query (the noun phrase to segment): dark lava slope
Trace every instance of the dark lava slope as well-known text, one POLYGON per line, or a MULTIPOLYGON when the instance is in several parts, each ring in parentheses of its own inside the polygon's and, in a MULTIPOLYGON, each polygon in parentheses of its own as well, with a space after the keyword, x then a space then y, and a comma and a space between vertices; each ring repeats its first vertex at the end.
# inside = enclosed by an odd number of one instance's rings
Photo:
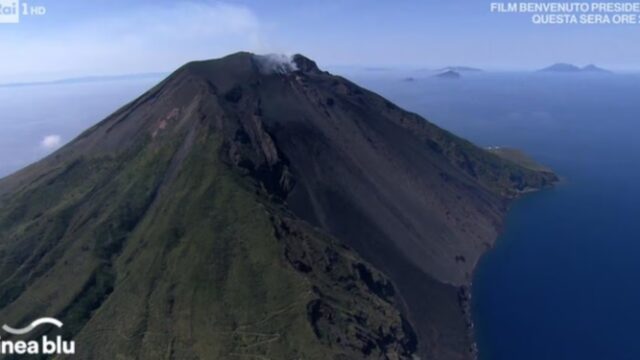
POLYGON ((523 192, 545 187, 556 181, 553 173, 531 170, 502 159, 451 134, 340 77, 321 71, 314 62, 298 54, 290 62, 277 57, 238 53, 221 59, 187 64, 138 99, 130 103, 51 156, 0 181, 0 317, 12 326, 22 326, 41 316, 56 316, 64 322, 63 333, 75 339, 82 358, 197 359, 237 358, 304 359, 410 358, 465 359, 473 357, 466 288, 477 259, 496 237, 509 201, 523 192))

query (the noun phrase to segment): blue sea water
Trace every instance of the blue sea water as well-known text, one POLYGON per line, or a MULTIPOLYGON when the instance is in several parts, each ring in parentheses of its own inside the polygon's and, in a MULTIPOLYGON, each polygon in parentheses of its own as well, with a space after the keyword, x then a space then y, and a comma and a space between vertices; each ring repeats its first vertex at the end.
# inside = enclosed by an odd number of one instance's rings
POLYGON ((564 179, 556 188, 527 196, 515 203, 508 216, 505 228, 495 247, 482 258, 474 277, 473 290, 473 311, 481 360, 558 360, 562 359, 599 360, 640 359, 640 140, 640 78, 632 75, 594 76, 514 74, 470 75, 457 81, 429 78, 406 83, 392 78, 362 78, 361 82, 439 124, 482 145, 505 145, 519 147, 554 169, 564 179))
MULTIPOLYGON (((640 343, 637 332, 640 325, 640 184, 640 124, 640 77, 633 75, 589 76, 503 73, 465 75, 459 80, 436 79, 427 74, 409 73, 416 81, 401 81, 408 74, 398 72, 370 73, 362 72, 348 77, 440 125, 483 146, 497 145, 519 147, 555 170, 564 179, 556 188, 527 196, 515 203, 509 214, 504 231, 497 244, 480 262, 473 284, 473 309, 481 360, 640 359, 640 343)), ((0 88, 0 176, 4 176, 47 154, 40 142, 46 135, 57 134, 66 142, 161 79, 138 79, 129 81, 0 88)))

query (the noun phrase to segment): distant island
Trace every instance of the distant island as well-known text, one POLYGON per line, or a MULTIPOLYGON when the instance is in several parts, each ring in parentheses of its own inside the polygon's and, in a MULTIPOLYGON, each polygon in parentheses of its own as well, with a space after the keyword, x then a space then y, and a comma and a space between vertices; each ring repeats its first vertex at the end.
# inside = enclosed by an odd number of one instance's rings
POLYGON ((439 78, 448 79, 458 79, 462 76, 461 75, 459 72, 451 70, 447 70, 447 71, 440 73, 436 75, 435 76, 439 78))
POLYGON ((604 69, 593 64, 591 64, 581 67, 572 64, 564 63, 557 63, 537 71, 540 72, 566 73, 612 73, 611 71, 604 69))
POLYGON ((437 70, 441 72, 452 71, 460 73, 471 72, 483 72, 483 70, 478 68, 471 67, 465 66, 448 66, 437 70))
POLYGON ((152 73, 147 73, 131 74, 119 75, 97 76, 91 76, 71 78, 62 79, 47 81, 16 82, 10 83, 0 83, 0 88, 32 86, 50 85, 69 84, 73 84, 94 82, 115 81, 129 80, 140 79, 153 79, 165 77, 169 74, 165 72, 154 72, 152 73))

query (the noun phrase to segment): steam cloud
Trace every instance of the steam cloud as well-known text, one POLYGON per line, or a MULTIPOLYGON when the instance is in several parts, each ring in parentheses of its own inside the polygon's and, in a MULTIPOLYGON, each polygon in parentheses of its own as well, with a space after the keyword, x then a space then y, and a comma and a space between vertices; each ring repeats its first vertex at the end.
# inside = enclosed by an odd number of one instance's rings
POLYGON ((293 57, 282 54, 268 54, 266 55, 255 55, 255 58, 262 72, 268 74, 276 73, 285 74, 294 71, 298 70, 297 65, 293 61, 293 57))
POLYGON ((60 135, 54 135, 48 135, 44 137, 40 144, 40 146, 44 149, 49 151, 58 148, 62 143, 62 139, 60 135))

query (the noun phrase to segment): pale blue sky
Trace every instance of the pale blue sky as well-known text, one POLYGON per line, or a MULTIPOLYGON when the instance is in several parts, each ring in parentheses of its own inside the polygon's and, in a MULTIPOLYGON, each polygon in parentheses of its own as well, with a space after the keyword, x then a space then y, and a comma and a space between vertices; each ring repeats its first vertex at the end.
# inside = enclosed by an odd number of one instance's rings
POLYGON ((237 50, 260 52, 303 53, 325 66, 346 65, 402 67, 437 67, 445 65, 466 65, 497 69, 535 69, 554 62, 593 63, 615 69, 636 69, 640 55, 640 25, 632 26, 543 26, 531 24, 527 15, 489 13, 490 1, 478 0, 326 0, 322 1, 288 0, 167 1, 99 0, 90 1, 30 0, 29 5, 45 5, 47 14, 40 17, 22 17, 20 24, 0 24, 0 82, 46 79, 75 76, 169 71, 189 60, 218 57, 237 50))

